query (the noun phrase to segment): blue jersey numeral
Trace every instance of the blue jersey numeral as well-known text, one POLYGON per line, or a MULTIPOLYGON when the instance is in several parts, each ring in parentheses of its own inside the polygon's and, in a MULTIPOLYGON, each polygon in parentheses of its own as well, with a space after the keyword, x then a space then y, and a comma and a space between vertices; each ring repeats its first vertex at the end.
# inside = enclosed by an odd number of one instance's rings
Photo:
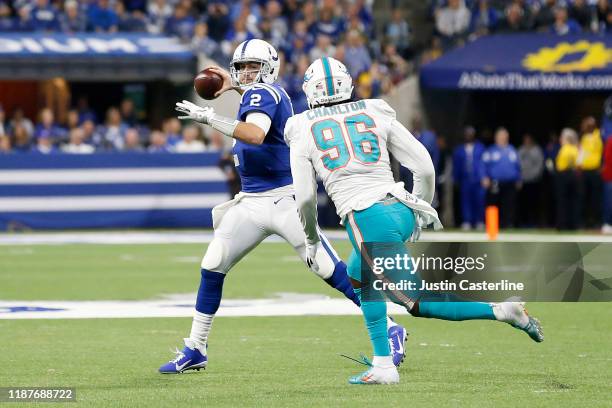
POLYGON ((312 125, 311 131, 318 149, 323 152, 328 152, 322 158, 323 165, 329 170, 333 171, 346 166, 352 157, 363 164, 372 164, 378 162, 381 154, 378 136, 374 132, 370 130, 376 127, 374 120, 365 113, 362 113, 345 118, 344 127, 350 141, 351 148, 348 147, 344 136, 344 130, 340 123, 335 120, 330 118, 319 121, 312 125), (360 125, 364 126, 360 131, 360 125))

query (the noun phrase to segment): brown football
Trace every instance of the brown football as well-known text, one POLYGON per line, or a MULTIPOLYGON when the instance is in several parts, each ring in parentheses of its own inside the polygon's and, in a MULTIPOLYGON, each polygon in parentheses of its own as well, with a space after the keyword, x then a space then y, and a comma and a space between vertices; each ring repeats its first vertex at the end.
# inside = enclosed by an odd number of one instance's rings
POLYGON ((195 77, 194 82, 194 88, 198 95, 206 100, 210 100, 215 98, 215 93, 221 89, 223 85, 223 80, 221 76, 208 68, 203 70, 195 77))

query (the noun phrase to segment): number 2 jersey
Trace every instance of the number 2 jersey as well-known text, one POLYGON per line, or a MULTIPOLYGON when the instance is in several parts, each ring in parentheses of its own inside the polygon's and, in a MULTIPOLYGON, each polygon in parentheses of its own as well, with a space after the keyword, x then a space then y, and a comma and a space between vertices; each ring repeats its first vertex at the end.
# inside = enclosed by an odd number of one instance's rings
POLYGON ((267 191, 292 184, 289 154, 289 149, 284 140, 283 133, 287 121, 293 114, 293 108, 289 97, 283 88, 275 84, 268 84, 258 83, 248 88, 242 95, 237 119, 244 122, 250 112, 260 112, 266 114, 271 120, 270 129, 261 145, 255 145, 236 140, 233 147, 234 161, 242 183, 242 191, 248 193, 258 193, 267 191))
POLYGON ((299 185, 305 186, 314 182, 313 168, 322 180, 327 191, 336 206, 338 214, 342 220, 352 210, 358 211, 369 207, 397 188, 391 169, 389 151, 403 165, 413 172, 414 182, 413 195, 429 204, 433 200, 435 175, 431 158, 423 145, 402 125, 397 121, 395 112, 385 101, 378 99, 368 99, 309 110, 294 116, 287 123, 285 129, 285 139, 291 148, 292 168, 296 191, 299 185), (298 184, 298 178, 304 182, 298 184))

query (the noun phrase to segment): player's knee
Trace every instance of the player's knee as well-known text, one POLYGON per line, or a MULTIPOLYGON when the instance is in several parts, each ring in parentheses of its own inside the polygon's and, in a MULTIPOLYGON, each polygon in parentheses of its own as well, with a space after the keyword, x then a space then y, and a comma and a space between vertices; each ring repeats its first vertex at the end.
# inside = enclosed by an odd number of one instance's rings
POLYGON ((223 261, 225 257, 225 245, 221 240, 217 239, 213 239, 213 240, 208 247, 206 252, 202 260, 201 264, 201 268, 207 270, 215 272, 225 273, 227 272, 223 266, 223 261))

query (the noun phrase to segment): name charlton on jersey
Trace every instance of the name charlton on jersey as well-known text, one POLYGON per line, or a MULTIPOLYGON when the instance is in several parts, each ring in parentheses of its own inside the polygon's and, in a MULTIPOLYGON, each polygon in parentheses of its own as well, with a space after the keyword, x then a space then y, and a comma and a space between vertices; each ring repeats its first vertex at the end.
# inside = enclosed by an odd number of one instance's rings
POLYGON ((361 111, 366 109, 366 105, 365 101, 359 101, 355 102, 348 103, 327 107, 322 107, 307 111, 306 115, 309 120, 312 120, 316 118, 348 113, 352 111, 361 111))

